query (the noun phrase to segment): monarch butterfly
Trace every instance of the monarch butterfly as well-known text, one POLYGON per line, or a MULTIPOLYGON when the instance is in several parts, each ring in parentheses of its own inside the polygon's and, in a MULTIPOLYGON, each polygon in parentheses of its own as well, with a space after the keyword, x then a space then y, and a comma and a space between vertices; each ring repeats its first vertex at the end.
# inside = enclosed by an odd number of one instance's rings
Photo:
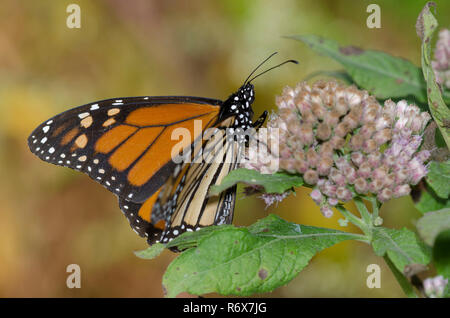
MULTIPOLYGON (((224 101, 201 97, 179 96, 150 96, 118 98, 99 101, 74 108, 53 117, 38 126, 27 139, 31 151, 41 159, 50 163, 68 167, 85 173, 117 196, 120 208, 127 218, 133 230, 142 237, 146 237, 149 245, 158 242, 166 243, 184 232, 211 225, 230 224, 232 220, 236 193, 235 186, 216 196, 208 196, 210 185, 219 184, 227 173, 236 168, 242 144, 224 137, 219 141, 223 146, 222 160, 213 160, 206 163, 186 160, 176 163, 172 157, 172 149, 179 142, 172 137, 177 128, 186 128, 192 136, 180 146, 184 149, 215 147, 210 141, 202 141, 201 135, 209 128, 223 130, 228 128, 237 129, 259 128, 265 120, 267 111, 253 124, 253 111, 251 106, 255 98, 254 87, 251 83, 255 78, 270 70, 294 60, 286 61, 250 78, 258 68, 276 53, 273 53, 255 68, 239 89, 224 101), (201 121, 200 133, 194 127, 196 119, 201 121)), ((191 159, 200 153, 192 151, 191 159)))

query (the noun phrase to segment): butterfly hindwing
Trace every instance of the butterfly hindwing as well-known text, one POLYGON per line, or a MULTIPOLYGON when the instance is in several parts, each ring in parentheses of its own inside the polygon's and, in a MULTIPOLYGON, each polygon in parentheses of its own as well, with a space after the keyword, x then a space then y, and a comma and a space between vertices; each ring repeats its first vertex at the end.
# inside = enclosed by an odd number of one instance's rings
POLYGON ((226 136, 226 129, 233 124, 234 118, 230 118, 216 127, 205 132, 200 147, 195 147, 200 143, 194 143, 191 148, 190 161, 177 165, 173 172, 162 187, 143 203, 130 202, 125 198, 119 198, 120 208, 127 217, 131 226, 139 235, 147 237, 148 243, 161 242, 165 243, 186 231, 194 231, 202 227, 213 225, 228 224, 232 222, 236 193, 236 186, 230 188, 216 196, 209 196, 210 186, 220 184, 229 171, 236 168, 242 145, 226 136))
MULTIPOLYGON (((242 148, 240 144, 227 138, 225 130, 234 120, 230 119, 211 132, 215 137, 202 143, 201 153, 194 145, 190 163, 186 162, 178 167, 166 182, 159 192, 142 204, 136 204, 133 218, 129 220, 135 231, 144 231, 141 220, 136 218, 146 215, 146 221, 151 224, 146 224, 147 232, 140 235, 147 236, 149 244, 159 241, 164 243, 187 231, 194 231, 202 227, 213 225, 228 224, 232 222, 236 191, 235 186, 216 196, 209 196, 210 186, 220 184, 229 171, 236 168, 242 148)), ((129 216, 129 206, 127 212, 123 208, 127 201, 125 199, 121 204, 122 211, 129 216)))
MULTIPOLYGON (((133 202, 143 202, 163 185, 176 166, 171 159, 171 149, 178 140, 172 140, 172 132, 179 127, 187 128, 191 133, 191 143, 195 138, 195 120, 201 120, 201 130, 216 123, 221 101, 212 99, 192 97, 130 97, 104 100, 75 108, 60 114, 46 121, 33 131, 28 140, 31 151, 44 161, 82 171, 117 195, 133 202)), ((188 141, 184 146, 190 146, 188 141)))

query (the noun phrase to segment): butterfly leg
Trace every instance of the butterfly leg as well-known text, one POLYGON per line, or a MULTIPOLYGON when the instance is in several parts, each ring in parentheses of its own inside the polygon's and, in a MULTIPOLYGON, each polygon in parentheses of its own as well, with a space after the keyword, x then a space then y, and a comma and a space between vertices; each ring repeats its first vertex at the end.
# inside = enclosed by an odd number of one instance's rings
POLYGON ((261 127, 264 123, 267 117, 268 113, 267 111, 264 111, 262 115, 253 123, 253 127, 257 129, 261 128, 261 127))

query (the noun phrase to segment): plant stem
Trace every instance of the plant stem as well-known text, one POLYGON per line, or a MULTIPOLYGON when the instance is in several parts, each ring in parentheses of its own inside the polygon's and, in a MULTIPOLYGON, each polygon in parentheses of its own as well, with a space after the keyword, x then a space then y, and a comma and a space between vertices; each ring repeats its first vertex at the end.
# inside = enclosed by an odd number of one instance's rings
POLYGON ((369 212, 362 199, 358 197, 357 196, 354 200, 356 206, 364 221, 367 226, 371 226, 373 223, 373 221, 371 213, 369 212))
MULTIPOLYGON (((374 221, 378 216, 379 207, 376 198, 371 197, 366 199, 372 203, 373 213, 372 215, 365 205, 361 198, 355 198, 354 201, 357 208, 362 218, 358 217, 349 211, 342 205, 337 205, 336 208, 345 218, 358 227, 363 231, 367 240, 366 242, 371 246, 372 236, 372 230, 374 226, 374 221)), ((385 254, 384 258, 388 266, 399 284, 406 295, 410 298, 416 298, 418 297, 413 288, 413 287, 406 277, 398 270, 392 262, 387 254, 385 254)))
POLYGON ((409 281, 408 280, 395 266, 390 259, 387 254, 383 257, 394 276, 404 292, 409 298, 418 298, 418 297, 409 281))
POLYGON ((363 220, 359 218, 355 215, 349 211, 343 206, 341 205, 337 205, 336 208, 345 218, 358 227, 367 235, 369 232, 367 227, 363 220))
POLYGON ((378 200, 374 197, 367 197, 367 200, 372 203, 372 219, 374 220, 378 218, 379 216, 379 204, 378 200))

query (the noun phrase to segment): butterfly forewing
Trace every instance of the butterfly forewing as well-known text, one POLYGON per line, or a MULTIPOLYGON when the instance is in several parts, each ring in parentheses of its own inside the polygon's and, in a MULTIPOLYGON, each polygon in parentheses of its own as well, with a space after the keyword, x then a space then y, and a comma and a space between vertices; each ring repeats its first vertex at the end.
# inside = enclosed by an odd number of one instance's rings
POLYGON ((172 138, 173 131, 178 128, 187 128, 191 133, 192 139, 182 147, 190 147, 190 143, 195 139, 194 120, 201 120, 202 129, 215 123, 220 109, 220 101, 211 99, 191 97, 134 97, 110 99, 80 106, 49 119, 33 131, 28 140, 31 151, 44 161, 82 171, 117 195, 133 202, 143 202, 161 187, 177 165, 171 160, 171 149, 178 141, 172 138))

